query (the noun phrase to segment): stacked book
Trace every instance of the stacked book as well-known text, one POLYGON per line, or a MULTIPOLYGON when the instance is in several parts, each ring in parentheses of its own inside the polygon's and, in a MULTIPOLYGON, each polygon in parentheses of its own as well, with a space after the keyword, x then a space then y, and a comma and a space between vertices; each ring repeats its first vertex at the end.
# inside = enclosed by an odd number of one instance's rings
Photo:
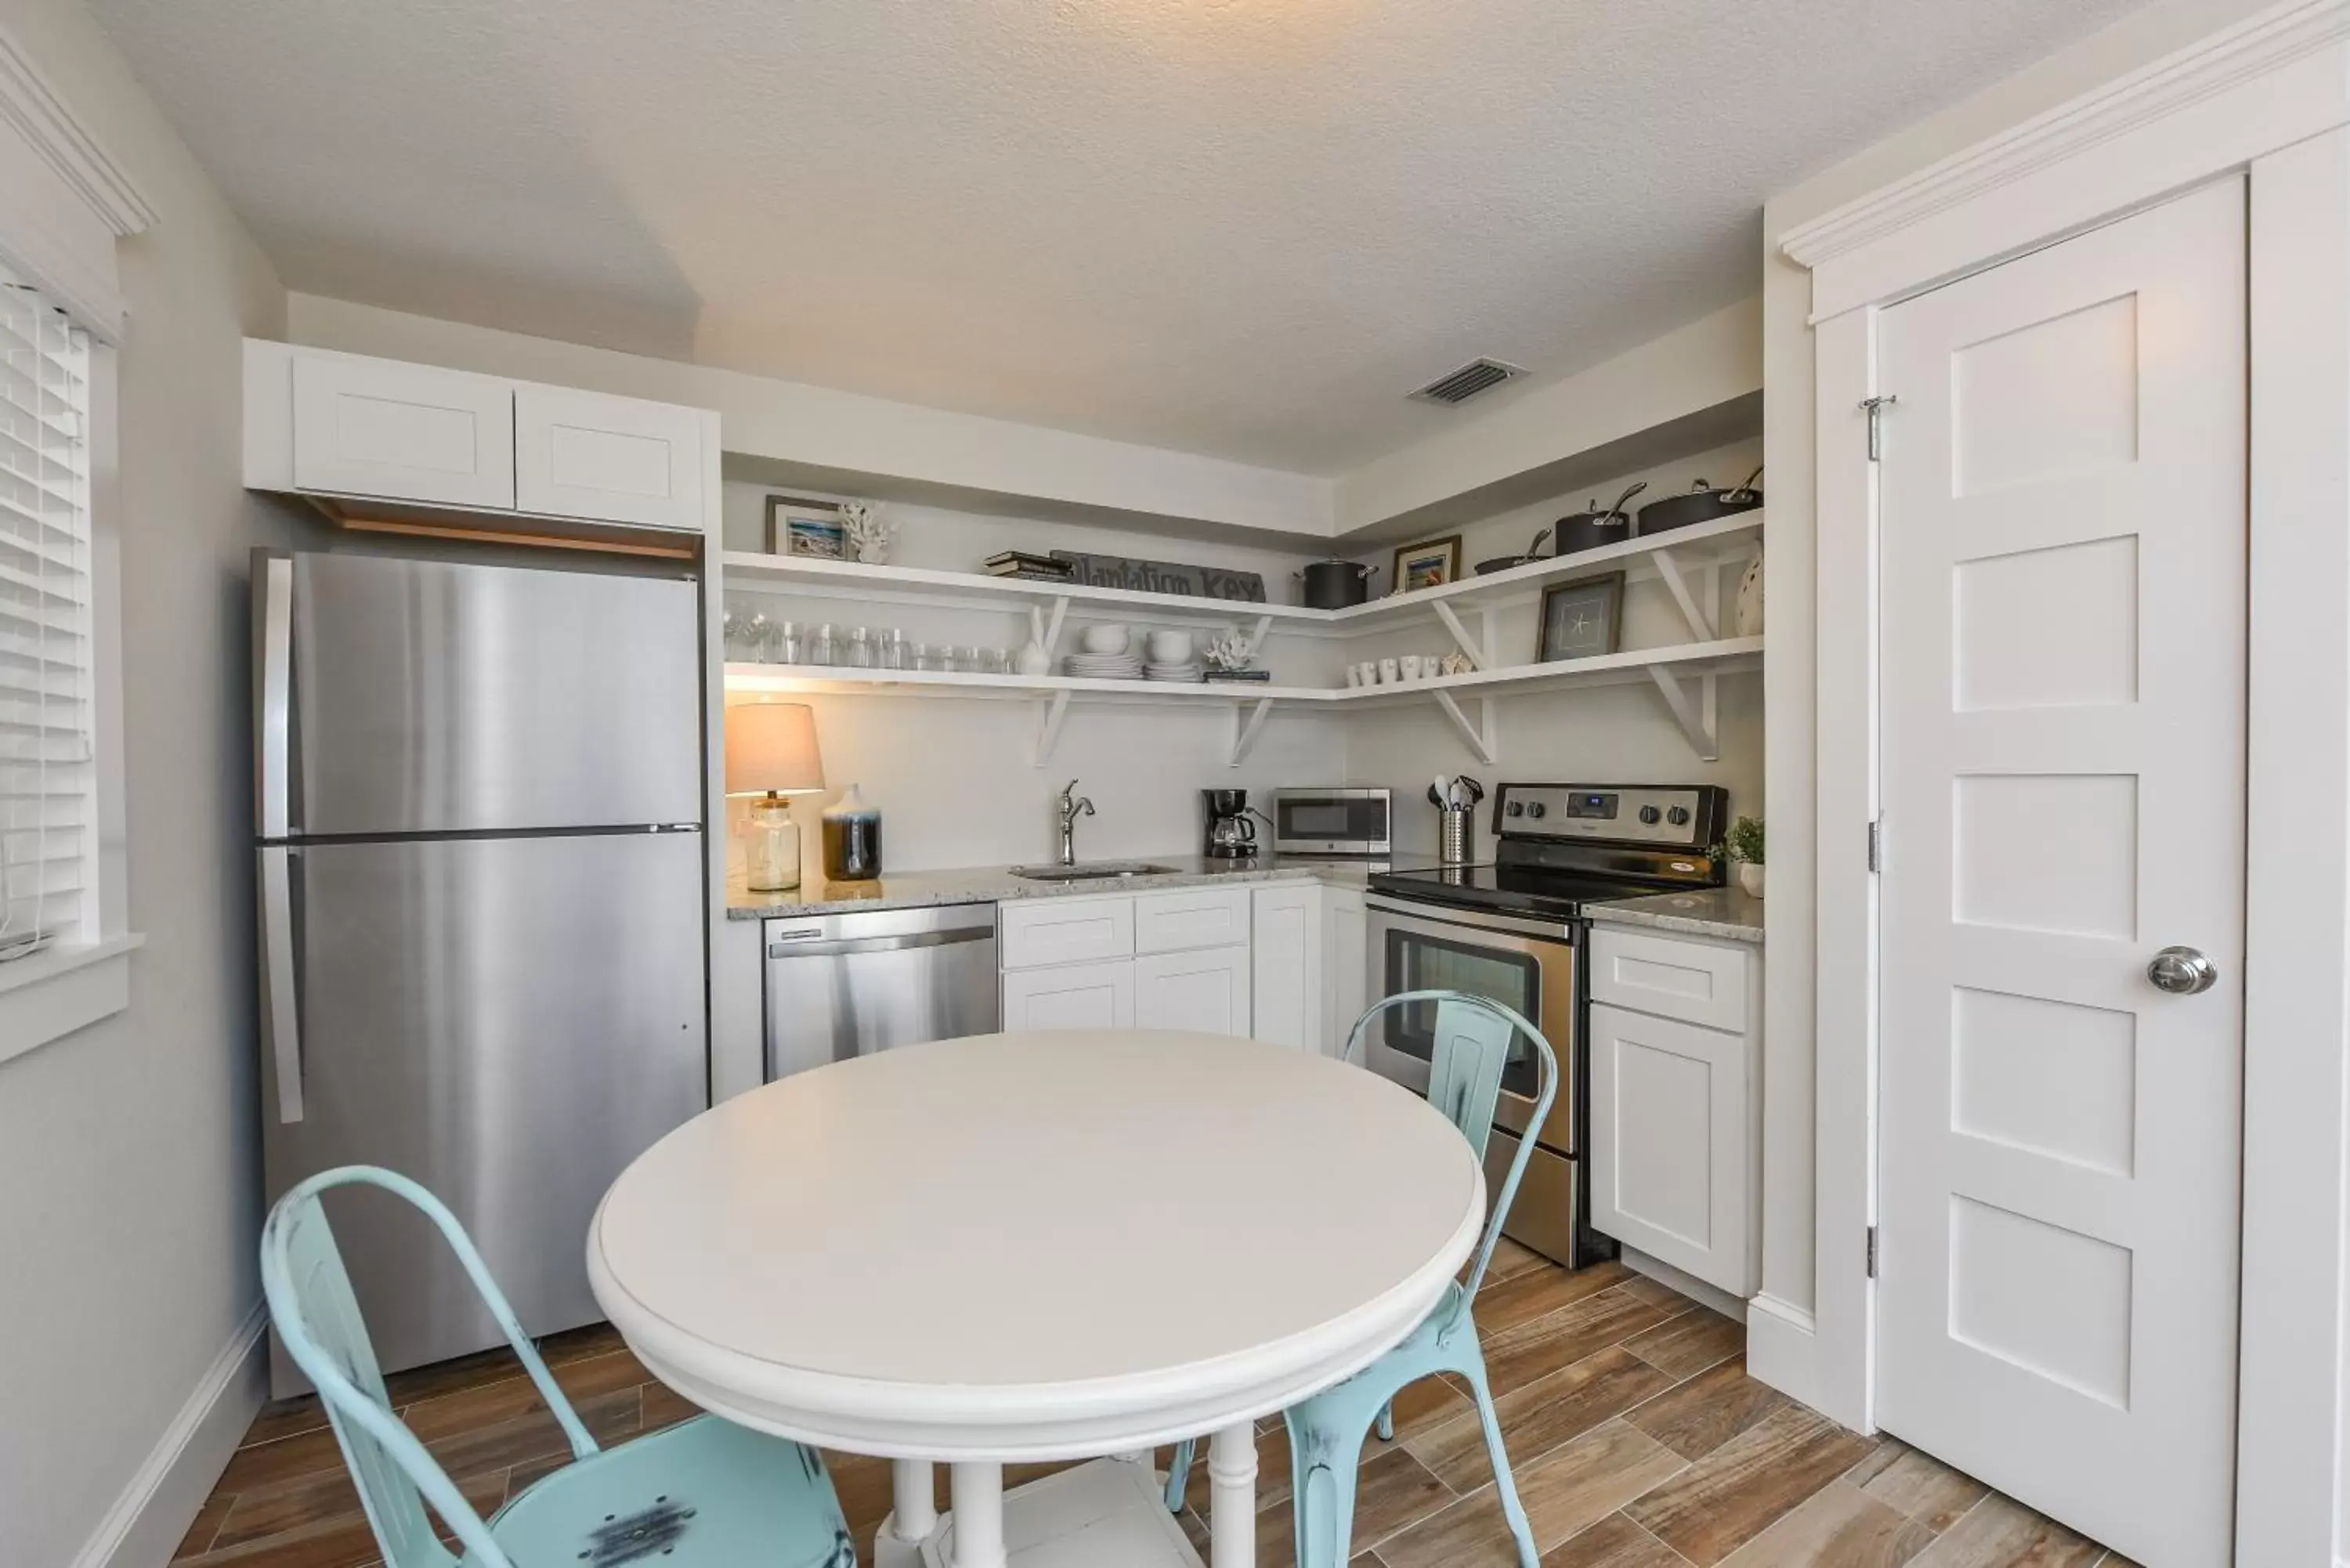
POLYGON ((1066 582, 1073 579, 1074 570, 1072 563, 1017 551, 1004 551, 986 559, 983 564, 986 574, 1001 577, 1066 582))
POLYGON ((1270 682, 1271 670, 1260 669, 1246 669, 1228 670, 1210 668, 1202 672, 1202 679, 1209 682, 1270 682))

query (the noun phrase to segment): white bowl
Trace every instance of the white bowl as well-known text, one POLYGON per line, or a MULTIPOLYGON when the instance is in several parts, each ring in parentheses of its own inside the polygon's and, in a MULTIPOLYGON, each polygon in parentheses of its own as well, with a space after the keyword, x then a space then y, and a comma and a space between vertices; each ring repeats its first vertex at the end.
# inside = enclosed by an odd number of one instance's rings
POLYGON ((1194 646, 1191 634, 1179 630, 1159 630, 1149 633, 1148 643, 1149 650, 1153 659, 1162 663, 1182 663, 1191 657, 1194 646))
POLYGON ((1112 655, 1125 652, 1130 642, 1130 630, 1123 625, 1087 626, 1079 633, 1080 647, 1088 653, 1112 655))

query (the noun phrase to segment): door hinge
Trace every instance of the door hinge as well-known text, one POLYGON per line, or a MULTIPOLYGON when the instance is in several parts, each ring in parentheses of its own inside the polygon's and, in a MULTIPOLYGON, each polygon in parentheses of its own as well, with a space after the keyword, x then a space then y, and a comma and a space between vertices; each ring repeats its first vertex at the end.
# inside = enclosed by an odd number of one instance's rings
POLYGON ((1867 421, 1867 457, 1873 462, 1881 459, 1883 414, 1886 409, 1898 404, 1898 395, 1887 394, 1862 400, 1857 406, 1866 413, 1867 421))
POLYGON ((1878 1233, 1877 1226, 1871 1225, 1866 1229, 1866 1277, 1874 1281, 1878 1275, 1878 1233))
POLYGON ((1873 874, 1880 873, 1882 865, 1882 818, 1874 818, 1867 824, 1867 868, 1873 874))

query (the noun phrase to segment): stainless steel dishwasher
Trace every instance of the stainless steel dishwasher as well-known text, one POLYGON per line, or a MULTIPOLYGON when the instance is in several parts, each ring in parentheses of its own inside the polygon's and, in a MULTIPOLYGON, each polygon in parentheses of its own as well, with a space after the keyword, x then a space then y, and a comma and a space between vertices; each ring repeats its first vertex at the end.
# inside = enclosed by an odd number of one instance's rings
POLYGON ((766 920, 764 924, 765 1075, 770 1081, 806 1069, 909 1044, 995 1032, 1000 1026, 995 906, 990 903, 766 920))

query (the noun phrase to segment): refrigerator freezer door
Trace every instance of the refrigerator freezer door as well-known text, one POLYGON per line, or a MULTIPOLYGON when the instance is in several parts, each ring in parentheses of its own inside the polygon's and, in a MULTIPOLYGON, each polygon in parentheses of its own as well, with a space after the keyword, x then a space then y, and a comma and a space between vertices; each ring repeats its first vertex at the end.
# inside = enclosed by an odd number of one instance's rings
MULTIPOLYGON (((274 1054, 263 1054, 265 1176, 271 1199, 305 1176, 344 1163, 380 1164, 416 1179, 447 1201, 472 1234, 526 1328, 535 1335, 598 1319, 583 1262, 593 1208, 628 1162, 664 1134, 707 1106, 702 835, 629 834, 307 845, 289 850, 303 1116, 283 1120, 284 1084, 274 1054)), ((326 1199, 371 1334, 387 1369, 439 1360, 497 1343, 497 1330, 431 1225, 379 1192, 345 1188, 326 1199)), ((301 1386, 280 1352, 276 1364, 279 1389, 301 1386)))
MULTIPOLYGON (((702 816, 702 678, 697 584, 683 580, 345 555, 298 554, 290 571, 290 752, 284 833, 296 836, 435 833, 701 822, 702 816)), ((271 573, 256 572, 261 626, 272 625, 271 573)), ((264 765, 263 835, 271 837, 268 770, 264 765)), ((269 737, 265 659, 262 736, 269 737)))

